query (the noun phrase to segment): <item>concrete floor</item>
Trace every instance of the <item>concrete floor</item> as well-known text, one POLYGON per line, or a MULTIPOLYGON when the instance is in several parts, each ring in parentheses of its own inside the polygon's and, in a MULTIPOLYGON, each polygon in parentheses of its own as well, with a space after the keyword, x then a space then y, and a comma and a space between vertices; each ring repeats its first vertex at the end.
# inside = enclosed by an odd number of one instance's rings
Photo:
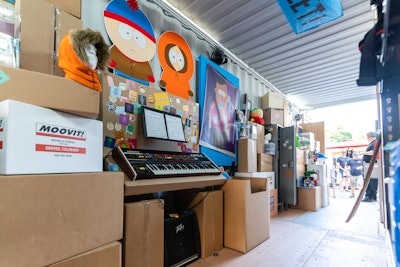
POLYGON ((379 267, 392 266, 390 247, 387 240, 387 233, 379 219, 379 207, 377 202, 361 203, 355 216, 347 223, 345 222, 355 202, 355 198, 349 198, 350 192, 336 190, 336 198, 333 198, 331 187, 329 206, 322 208, 316 212, 304 211, 296 209, 289 209, 284 211, 271 219, 271 229, 270 238, 246 254, 226 248, 222 249, 217 256, 212 256, 205 259, 200 259, 188 266, 192 267, 207 266, 245 267, 280 266, 284 267, 301 266, 345 267, 350 266, 354 267, 363 266, 379 267))

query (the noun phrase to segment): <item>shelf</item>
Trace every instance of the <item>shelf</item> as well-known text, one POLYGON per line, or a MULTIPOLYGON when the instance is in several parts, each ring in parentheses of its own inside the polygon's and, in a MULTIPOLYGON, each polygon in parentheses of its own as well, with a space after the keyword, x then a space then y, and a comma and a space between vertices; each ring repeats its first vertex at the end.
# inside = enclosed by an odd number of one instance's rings
POLYGON ((211 186, 217 186, 225 184, 226 178, 222 175, 210 175, 208 176, 195 176, 163 178, 151 179, 147 179, 131 181, 125 181, 125 196, 146 194, 151 193, 160 192, 181 190, 185 189, 206 187, 211 186))

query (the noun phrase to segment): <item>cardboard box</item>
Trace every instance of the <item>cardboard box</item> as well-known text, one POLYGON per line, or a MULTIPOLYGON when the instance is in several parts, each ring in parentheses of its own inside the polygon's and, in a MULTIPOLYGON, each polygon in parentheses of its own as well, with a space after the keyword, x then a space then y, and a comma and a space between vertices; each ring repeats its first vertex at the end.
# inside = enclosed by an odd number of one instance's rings
POLYGON ((101 172, 103 168, 102 143, 102 122, 95 120, 80 117, 12 100, 5 100, 0 102, 0 174, 27 174, 52 173, 97 172, 101 172))
POLYGON ((257 172, 273 172, 273 164, 274 156, 272 155, 267 154, 263 153, 258 153, 257 156, 257 172))
POLYGON ((302 150, 298 148, 296 148, 296 163, 299 164, 303 164, 304 166, 305 162, 305 156, 307 152, 306 150, 302 150))
POLYGON ((296 164, 296 175, 297 177, 304 176, 304 174, 306 170, 306 165, 304 164, 296 164))
POLYGON ((321 207, 321 186, 314 186, 316 187, 304 188, 297 188, 297 192, 298 208, 303 210, 312 211, 316 211, 320 209, 321 207))
POLYGON ((124 179, 122 173, 114 172, 105 172, 101 173, 42 175, 0 176, 0 213, 3 217, 0 221, 0 266, 24 267, 29 266, 45 266, 77 255, 115 241, 122 239, 123 225, 123 209, 124 179))
POLYGON ((211 256, 216 252, 220 251, 223 247, 223 192, 219 190, 199 192, 192 190, 190 191, 179 191, 176 195, 176 203, 183 209, 188 209, 193 211, 196 215, 200 233, 201 251, 201 258, 205 258, 211 256))
MULTIPOLYGON (((279 93, 273 92, 269 92, 267 93, 261 97, 261 106, 263 110, 266 109, 283 109, 284 107, 283 99, 283 95, 279 93)), ((284 123, 280 124, 283 125, 283 124, 284 123)))
POLYGON ((154 200, 150 200, 124 204, 125 214, 123 247, 124 267, 130 267, 136 266, 138 267, 149 266, 163 266, 164 262, 164 205, 162 200, 156 199, 154 200))
POLYGON ((236 177, 233 179, 227 180, 222 189, 224 193, 224 246, 245 253, 252 249, 270 237, 270 217, 269 192, 267 179, 259 178, 242 178, 236 177))
POLYGON ((83 25, 81 20, 75 17, 70 14, 56 8, 55 13, 55 21, 56 23, 54 29, 55 29, 54 34, 54 47, 52 48, 55 52, 54 51, 53 68, 51 74, 63 77, 65 76, 65 72, 60 68, 58 67, 59 49, 59 45, 62 39, 65 35, 69 34, 70 30, 82 29, 83 25))
POLYGON ((278 190, 276 189, 271 189, 270 192, 270 216, 273 217, 277 215, 278 215, 278 190))
POLYGON ((58 8, 77 17, 77 18, 81 18, 81 0, 45 0, 48 2, 55 5, 58 8))
POLYGON ((315 140, 320 142, 320 148, 319 152, 325 154, 325 122, 323 121, 320 122, 306 123, 301 124, 302 129, 303 127, 303 132, 310 132, 314 133, 314 136, 315 140))
POLYGON ((121 242, 114 242, 109 244, 108 244, 95 249, 59 262, 54 264, 49 265, 48 267, 122 267, 121 254, 121 242))
POLYGON ((256 172, 257 170, 257 163, 256 159, 257 155, 257 141, 253 139, 239 139, 238 142, 238 166, 237 168, 238 172, 256 172))
POLYGON ((282 126, 287 127, 292 125, 292 118, 290 109, 289 102, 284 100, 283 109, 284 125, 282 126))
POLYGON ((256 124, 257 138, 257 153, 263 153, 264 151, 264 147, 265 129, 263 125, 255 123, 253 124, 256 124))
POLYGON ((20 69, 3 66, 0 66, 0 100, 10 99, 57 110, 76 115, 89 118, 95 118, 99 115, 100 103, 100 93, 84 86, 72 80, 41 73, 20 69))
POLYGON ((265 125, 270 124, 277 124, 282 126, 284 125, 283 110, 284 109, 276 109, 270 108, 264 110, 263 117, 265 122, 264 123, 265 125))
POLYGON ((267 178, 268 180, 268 188, 271 190, 275 188, 275 172, 235 172, 234 175, 236 177, 242 177, 261 178, 267 178))
POLYGON ((38 0, 33 1, 29 0, 16 0, 15 5, 15 10, 22 16, 21 23, 20 56, 20 67, 26 69, 49 74, 54 74, 54 63, 58 63, 54 57, 57 45, 56 41, 56 35, 67 33, 70 29, 78 29, 82 28, 82 21, 78 18, 61 10, 57 9, 52 2, 57 2, 57 6, 62 2, 65 2, 64 7, 71 5, 72 2, 80 3, 80 1, 52 1, 38 0))

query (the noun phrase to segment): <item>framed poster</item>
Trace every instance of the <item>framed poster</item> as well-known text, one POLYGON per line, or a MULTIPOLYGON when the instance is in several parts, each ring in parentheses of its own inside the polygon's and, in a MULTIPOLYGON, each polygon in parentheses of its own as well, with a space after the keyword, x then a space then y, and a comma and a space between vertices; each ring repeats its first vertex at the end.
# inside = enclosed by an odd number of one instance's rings
POLYGON ((235 110, 239 108, 239 79, 220 67, 216 64, 203 56, 199 56, 199 88, 200 124, 200 151, 205 154, 218 165, 223 166, 227 166, 236 165, 237 141, 237 130, 235 124, 235 110))

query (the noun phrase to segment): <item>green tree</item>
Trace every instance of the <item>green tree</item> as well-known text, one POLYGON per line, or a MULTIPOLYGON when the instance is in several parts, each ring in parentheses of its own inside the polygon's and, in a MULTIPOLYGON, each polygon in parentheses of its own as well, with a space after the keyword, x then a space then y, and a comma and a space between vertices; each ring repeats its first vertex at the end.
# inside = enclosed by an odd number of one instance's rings
POLYGON ((343 126, 337 126, 337 127, 329 129, 327 132, 327 139, 332 142, 342 142, 348 140, 352 140, 352 133, 345 130, 343 126))

